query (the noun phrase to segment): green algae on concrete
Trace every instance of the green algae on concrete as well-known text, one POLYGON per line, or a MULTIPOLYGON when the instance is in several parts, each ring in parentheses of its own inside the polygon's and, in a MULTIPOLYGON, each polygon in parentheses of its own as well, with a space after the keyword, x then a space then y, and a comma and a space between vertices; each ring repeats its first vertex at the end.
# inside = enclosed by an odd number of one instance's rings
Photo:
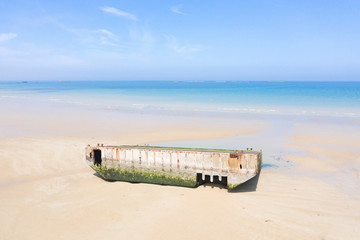
POLYGON ((126 167, 110 167, 99 165, 92 165, 91 167, 102 177, 107 180, 113 180, 133 182, 140 182, 157 184, 166 185, 170 185, 190 187, 197 187, 199 184, 196 173, 191 173, 170 171, 149 169, 144 168, 126 167))
POLYGON ((262 167, 262 150, 260 150, 259 160, 258 165, 258 170, 261 171, 262 167))

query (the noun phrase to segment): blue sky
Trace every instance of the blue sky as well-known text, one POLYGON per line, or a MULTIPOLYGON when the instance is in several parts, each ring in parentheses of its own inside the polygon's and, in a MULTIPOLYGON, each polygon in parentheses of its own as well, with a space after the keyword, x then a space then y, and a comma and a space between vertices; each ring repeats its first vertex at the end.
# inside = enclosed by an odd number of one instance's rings
POLYGON ((252 0, 222 1, 200 0, 184 1, 149 0, 109 1, 66 1, 30 1, 0 1, 0 80, 242 80, 273 80, 360 81, 360 1, 354 0, 270 1, 252 0))

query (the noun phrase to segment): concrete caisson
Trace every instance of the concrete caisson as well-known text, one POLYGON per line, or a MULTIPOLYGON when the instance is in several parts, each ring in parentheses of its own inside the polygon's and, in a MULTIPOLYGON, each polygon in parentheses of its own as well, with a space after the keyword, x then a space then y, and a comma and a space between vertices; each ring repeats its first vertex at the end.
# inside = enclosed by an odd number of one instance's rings
POLYGON ((116 180, 132 182, 140 182, 191 187, 195 187, 205 181, 215 182, 214 181, 223 183, 227 185, 228 189, 232 189, 245 182, 258 174, 261 170, 262 156, 262 151, 240 150, 205 149, 145 146, 130 146, 126 145, 118 146, 105 146, 99 145, 93 146, 88 145, 85 150, 86 158, 87 163, 103 178, 109 180, 116 180))

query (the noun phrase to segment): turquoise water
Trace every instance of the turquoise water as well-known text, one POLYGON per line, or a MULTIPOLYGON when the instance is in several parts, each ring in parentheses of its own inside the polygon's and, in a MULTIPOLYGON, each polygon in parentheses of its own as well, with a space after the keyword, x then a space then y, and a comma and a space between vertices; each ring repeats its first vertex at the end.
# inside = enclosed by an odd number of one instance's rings
POLYGON ((1 99, 14 98, 25 98, 98 108, 118 110, 145 111, 176 111, 206 113, 247 114, 270 114, 324 116, 335 117, 360 117, 360 82, 181 82, 159 81, 107 81, 75 82, 0 82, 0 95, 1 99))

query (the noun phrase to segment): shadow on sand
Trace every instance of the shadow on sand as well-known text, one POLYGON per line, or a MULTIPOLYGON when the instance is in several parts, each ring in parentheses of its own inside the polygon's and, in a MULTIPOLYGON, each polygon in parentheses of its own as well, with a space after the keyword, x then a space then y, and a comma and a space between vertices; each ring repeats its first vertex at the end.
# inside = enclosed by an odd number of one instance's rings
POLYGON ((248 192, 252 192, 256 191, 258 182, 260 177, 261 171, 260 169, 260 171, 256 176, 244 183, 240 185, 232 190, 229 190, 229 193, 248 192))

